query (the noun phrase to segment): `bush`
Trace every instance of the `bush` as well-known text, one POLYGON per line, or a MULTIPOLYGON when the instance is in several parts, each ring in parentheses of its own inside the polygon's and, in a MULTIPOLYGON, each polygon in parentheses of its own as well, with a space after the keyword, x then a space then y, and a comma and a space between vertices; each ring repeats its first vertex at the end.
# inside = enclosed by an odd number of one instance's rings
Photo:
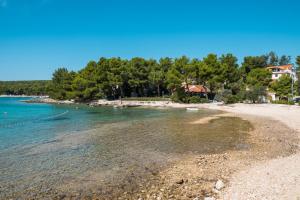
POLYGON ((291 105, 295 105, 295 102, 291 101, 283 100, 274 100, 276 101, 271 101, 272 104, 282 104, 291 105))
POLYGON ((247 100, 252 101, 254 103, 264 103, 263 101, 263 97, 266 97, 267 95, 266 91, 266 87, 260 86, 255 86, 253 87, 249 89, 251 90, 246 91, 245 95, 247 100))
POLYGON ((229 95, 224 99, 224 103, 227 104, 232 104, 240 102, 240 100, 239 96, 235 95, 229 95))
POLYGON ((198 96, 192 96, 187 98, 187 102, 185 103, 209 103, 209 100, 205 98, 202 98, 198 96))
POLYGON ((182 102, 186 103, 187 102, 187 98, 188 98, 183 88, 177 88, 175 92, 172 94, 171 99, 171 100, 175 102, 179 102, 183 103, 182 102))
POLYGON ((242 98, 240 95, 233 95, 231 90, 224 90, 224 91, 220 93, 215 96, 214 100, 218 101, 222 101, 226 104, 231 104, 240 102, 242 98))

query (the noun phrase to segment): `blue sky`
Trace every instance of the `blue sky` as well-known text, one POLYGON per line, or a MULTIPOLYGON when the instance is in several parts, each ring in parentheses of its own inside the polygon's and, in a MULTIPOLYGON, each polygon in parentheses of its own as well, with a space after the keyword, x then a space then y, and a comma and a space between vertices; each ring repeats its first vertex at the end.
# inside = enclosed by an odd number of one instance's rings
POLYGON ((80 0, 0 0, 0 80, 23 80, 50 79, 53 71, 59 67, 66 67, 71 70, 82 69, 89 60, 97 60, 102 56, 109 57, 118 56, 124 58, 128 58, 140 56, 147 58, 172 57, 185 56, 201 58, 209 53, 234 53, 241 61, 244 55, 259 55, 273 50, 279 54, 286 54, 294 57, 300 54, 300 1, 296 0, 80 0))

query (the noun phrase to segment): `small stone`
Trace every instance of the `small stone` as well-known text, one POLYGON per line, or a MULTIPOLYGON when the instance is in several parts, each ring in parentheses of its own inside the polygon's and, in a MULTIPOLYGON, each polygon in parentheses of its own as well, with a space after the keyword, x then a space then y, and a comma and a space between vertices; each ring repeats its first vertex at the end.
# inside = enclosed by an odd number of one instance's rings
POLYGON ((216 183, 215 188, 218 190, 222 190, 220 189, 224 188, 225 185, 224 184, 222 181, 223 180, 218 180, 216 183))
POLYGON ((192 200, 200 200, 199 197, 196 197, 192 200))
POLYGON ((215 198, 213 197, 205 197, 204 200, 215 200, 215 198))
POLYGON ((60 194, 59 197, 60 200, 64 199, 65 197, 66 199, 66 195, 64 194, 60 194))
POLYGON ((185 180, 181 179, 175 182, 178 184, 183 184, 185 182, 183 181, 185 180))

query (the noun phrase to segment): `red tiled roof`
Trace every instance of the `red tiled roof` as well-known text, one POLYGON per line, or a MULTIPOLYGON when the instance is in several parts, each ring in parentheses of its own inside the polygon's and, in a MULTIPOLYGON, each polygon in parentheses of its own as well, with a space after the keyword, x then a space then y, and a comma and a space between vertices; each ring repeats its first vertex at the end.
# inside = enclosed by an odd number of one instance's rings
POLYGON ((202 85, 188 85, 188 89, 185 85, 185 92, 198 93, 205 93, 209 92, 208 88, 202 85))
POLYGON ((292 68, 292 64, 287 64, 289 65, 274 66, 267 67, 267 69, 276 69, 277 68, 283 70, 291 70, 292 68))

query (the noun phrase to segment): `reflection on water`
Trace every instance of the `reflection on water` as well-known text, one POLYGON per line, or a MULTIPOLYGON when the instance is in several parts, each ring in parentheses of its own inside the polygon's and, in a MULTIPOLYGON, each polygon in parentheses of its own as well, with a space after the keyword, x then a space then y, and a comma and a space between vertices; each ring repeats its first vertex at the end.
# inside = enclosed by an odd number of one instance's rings
MULTIPOLYGON (((63 116, 56 122, 45 122, 51 128, 36 132, 52 131, 50 123, 54 123, 59 132, 56 129, 56 134, 48 139, 35 143, 30 143, 0 152, 0 198, 17 197, 39 197, 39 195, 51 196, 58 192, 95 190, 102 194, 110 188, 116 191, 133 190, 138 181, 142 180, 149 175, 155 175, 159 169, 189 153, 216 153, 231 149, 242 148, 251 124, 239 118, 225 117, 214 120, 208 124, 190 124, 191 121, 214 114, 219 112, 204 110, 194 113, 189 113, 183 110, 166 109, 162 110, 137 108, 127 109, 99 108, 92 110, 83 109, 74 111, 83 116, 74 118, 72 108, 67 117, 63 116), (69 121, 84 120, 89 127, 76 132, 67 130, 69 121)), ((82 121, 77 122, 82 125, 82 121)))

